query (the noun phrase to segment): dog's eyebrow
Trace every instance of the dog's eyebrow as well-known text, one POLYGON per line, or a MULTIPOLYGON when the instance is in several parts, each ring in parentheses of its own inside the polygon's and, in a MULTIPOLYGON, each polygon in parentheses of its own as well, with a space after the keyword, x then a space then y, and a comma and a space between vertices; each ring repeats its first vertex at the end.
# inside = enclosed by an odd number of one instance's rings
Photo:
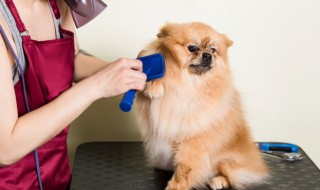
POLYGON ((205 47, 209 46, 210 42, 213 43, 215 42, 210 40, 212 39, 210 37, 206 37, 201 40, 201 45, 202 43, 204 48, 205 47))

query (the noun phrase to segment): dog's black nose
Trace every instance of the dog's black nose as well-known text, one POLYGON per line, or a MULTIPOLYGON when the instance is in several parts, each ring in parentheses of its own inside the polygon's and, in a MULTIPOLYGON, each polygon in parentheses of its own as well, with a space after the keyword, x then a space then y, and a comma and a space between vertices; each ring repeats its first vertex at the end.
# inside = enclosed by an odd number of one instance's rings
POLYGON ((203 60, 208 61, 210 61, 212 59, 212 55, 210 53, 206 53, 206 52, 202 54, 202 56, 203 60))

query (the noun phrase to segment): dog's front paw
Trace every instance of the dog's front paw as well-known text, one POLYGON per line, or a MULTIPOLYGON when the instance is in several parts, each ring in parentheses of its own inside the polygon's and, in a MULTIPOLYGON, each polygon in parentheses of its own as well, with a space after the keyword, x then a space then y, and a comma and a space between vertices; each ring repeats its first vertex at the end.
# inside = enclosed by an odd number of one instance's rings
POLYGON ((172 181, 171 179, 168 183, 168 185, 165 190, 188 190, 187 184, 183 183, 183 181, 177 182, 177 181, 172 179, 172 181))
POLYGON ((147 83, 144 91, 143 92, 144 95, 152 99, 155 98, 161 97, 164 93, 164 88, 162 84, 157 84, 157 81, 152 81, 148 83, 147 83))
POLYGON ((209 184, 212 189, 215 190, 230 188, 228 187, 230 186, 228 181, 226 177, 222 176, 216 176, 218 177, 214 177, 211 181, 210 184, 209 184))

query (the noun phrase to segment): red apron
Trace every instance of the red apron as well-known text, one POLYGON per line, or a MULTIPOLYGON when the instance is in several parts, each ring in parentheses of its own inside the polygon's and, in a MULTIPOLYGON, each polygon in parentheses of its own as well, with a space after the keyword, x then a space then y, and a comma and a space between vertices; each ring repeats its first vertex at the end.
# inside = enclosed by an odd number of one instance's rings
MULTIPOLYGON (((46 104, 56 98, 60 94, 72 86, 74 70, 74 42, 73 33, 60 28, 62 39, 57 39, 42 41, 36 41, 31 39, 29 35, 22 36, 22 41, 27 63, 27 68, 24 74, 26 85, 27 96, 30 108, 32 110, 36 109, 46 104)), ((60 190, 67 189, 69 185, 71 176, 66 143, 69 125, 62 132, 45 144, 38 148, 41 176, 44 190, 60 190)), ((0 190, 38 190, 39 186, 37 178, 34 154, 31 152, 19 161, 12 165, 6 167, 0 168, 0 190)), ((19 116, 26 114, 26 110, 25 103, 23 99, 22 81, 20 79, 15 86, 16 98, 19 116)), ((12 0, 5 0, 15 19, 19 32, 21 33, 26 31, 24 24, 21 20, 12 0)), ((56 18, 59 19, 60 15, 57 4, 55 0, 49 0, 56 18)), ((50 116, 46 119, 50 120, 50 116)))

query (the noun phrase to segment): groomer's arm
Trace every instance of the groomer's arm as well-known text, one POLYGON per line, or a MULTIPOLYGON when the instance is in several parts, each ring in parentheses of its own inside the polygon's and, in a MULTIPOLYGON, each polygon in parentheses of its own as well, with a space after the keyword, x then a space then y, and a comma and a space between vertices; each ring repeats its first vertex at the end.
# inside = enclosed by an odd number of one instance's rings
MULTIPOLYGON (((47 142, 59 133, 97 99, 115 96, 125 92, 131 89, 141 90, 144 88, 146 77, 142 72, 142 62, 134 59, 120 59, 112 63, 108 64, 97 59, 89 56, 78 57, 77 64, 80 64, 82 69, 86 67, 83 60, 93 63, 94 67, 92 70, 80 69, 79 65, 76 79, 83 79, 61 94, 51 102, 18 118, 18 113, 14 87, 12 79, 12 71, 13 61, 10 59, 11 55, 1 35, 0 38, 0 167, 13 164, 35 149, 47 142)), ((6 26, 4 20, 0 15, 0 26, 6 26)), ((7 27, 5 31, 10 38, 11 34, 7 27)), ((36 27, 45 27, 37 25, 36 27)))
POLYGON ((76 34, 75 27, 71 13, 69 8, 64 1, 61 1, 60 4, 62 15, 63 22, 62 27, 75 33, 75 65, 74 82, 78 82, 94 74, 98 71, 105 67, 108 63, 108 62, 102 60, 92 55, 79 47, 79 46, 76 34))

